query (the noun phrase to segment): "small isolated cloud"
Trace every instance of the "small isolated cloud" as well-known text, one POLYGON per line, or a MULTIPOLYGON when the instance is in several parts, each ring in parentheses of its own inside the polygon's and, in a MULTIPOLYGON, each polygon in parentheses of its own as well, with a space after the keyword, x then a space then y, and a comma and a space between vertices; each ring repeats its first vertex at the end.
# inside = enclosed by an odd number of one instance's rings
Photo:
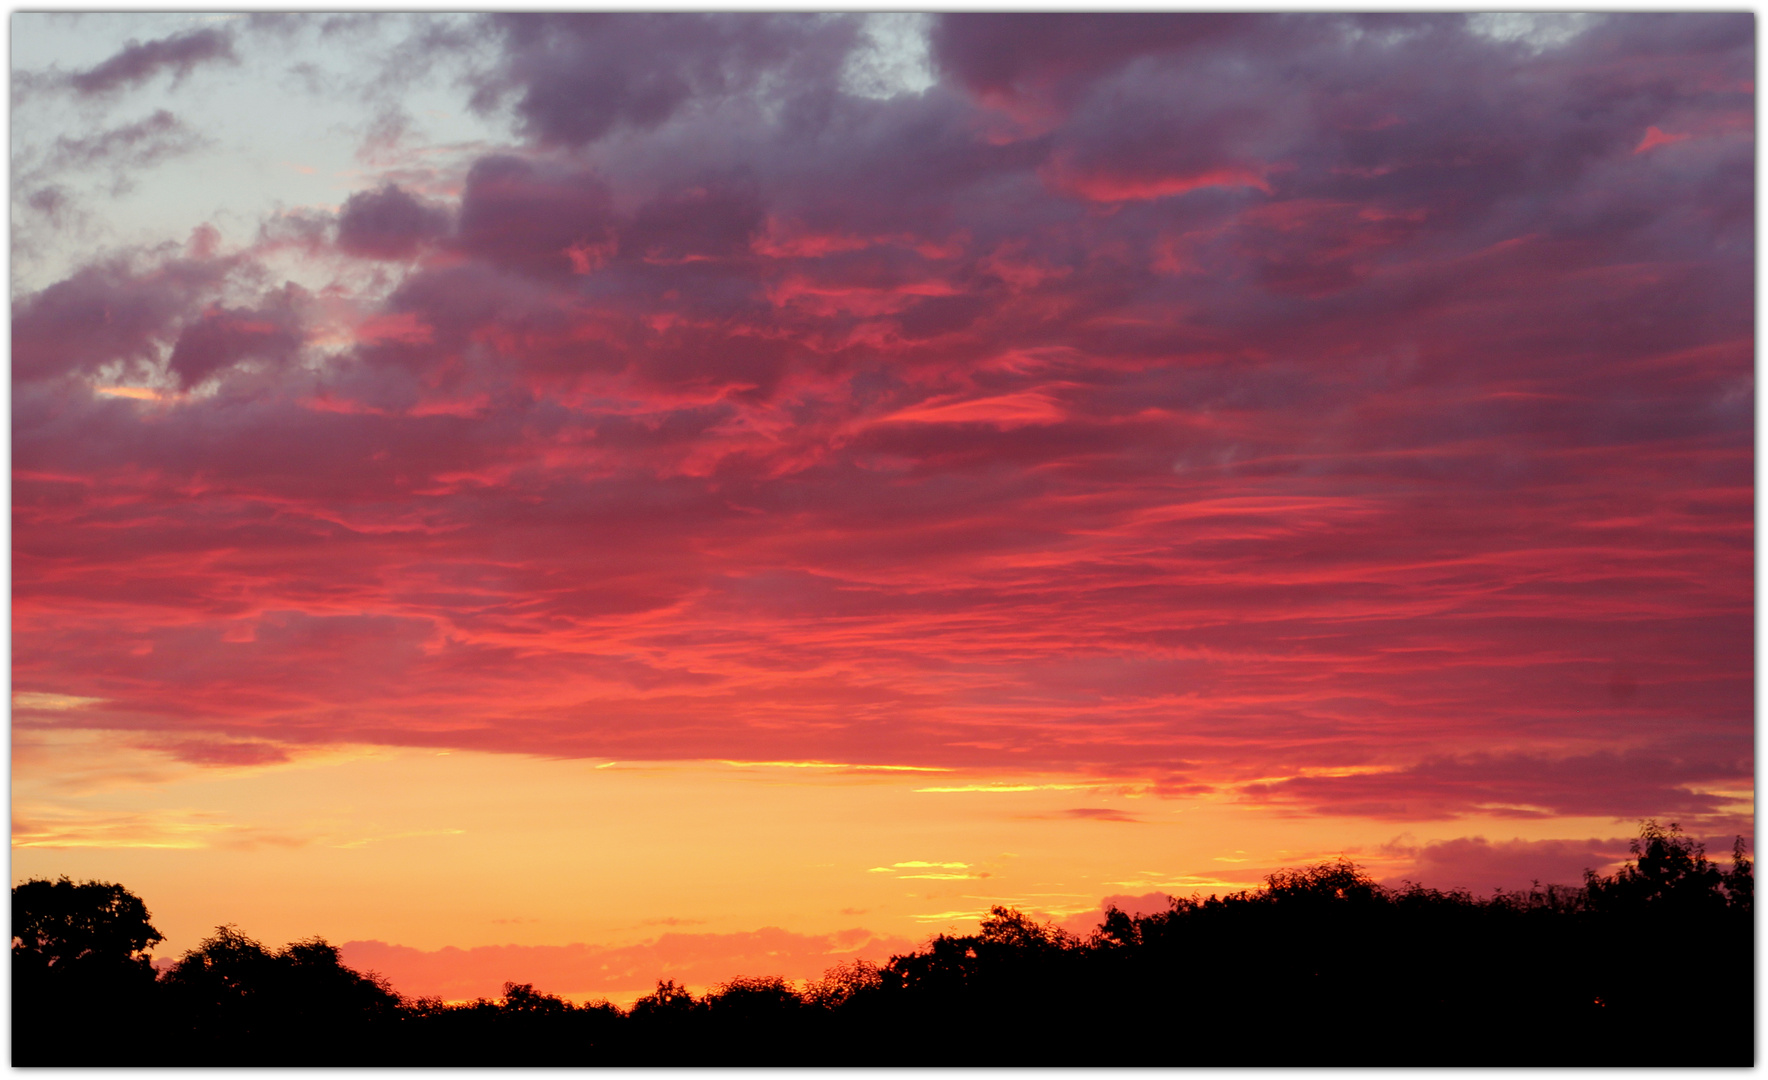
POLYGON ((722 759, 717 763, 738 768, 771 768, 821 770, 835 770, 845 772, 948 772, 953 770, 942 766, 897 765, 887 764, 860 764, 844 762, 810 761, 751 761, 722 759))
POLYGON ((1658 146, 1669 145, 1684 141, 1692 137, 1689 133, 1667 133, 1654 125, 1648 127, 1645 134, 1632 152, 1636 155, 1646 152, 1658 146))
POLYGON ((327 846, 343 849, 355 849, 365 847, 371 844, 407 839, 443 836, 455 836, 464 835, 466 830, 458 828, 431 829, 404 831, 390 834, 355 838, 341 841, 334 838, 327 839, 327 846))
POLYGON ((1131 823, 1145 823, 1143 819, 1113 808, 1082 807, 1066 809, 1060 812, 1062 816, 1071 819, 1131 823))
POLYGON ((246 740, 237 741, 209 738, 196 739, 151 741, 143 744, 147 748, 163 751, 179 761, 205 766, 244 767, 280 764, 292 759, 287 749, 279 744, 246 740))
POLYGON ((33 211, 44 216, 52 225, 61 226, 72 211, 72 200, 66 188, 58 184, 50 184, 31 190, 24 200, 26 206, 33 211))
POLYGON ((144 42, 130 41, 122 50, 94 67, 66 77, 66 85, 81 96, 104 95, 142 83, 163 71, 172 72, 174 83, 181 81, 200 64, 221 61, 238 63, 231 34, 223 29, 206 28, 144 42))
POLYGON ((1003 428, 1054 423, 1063 419, 1065 414, 1057 403, 1044 394, 1030 393, 966 400, 931 400, 900 411, 879 421, 942 424, 988 424, 1003 428))
POLYGON ((887 99, 903 93, 919 94, 926 91, 937 80, 931 68, 928 35, 934 19, 923 13, 891 13, 877 12, 861 16, 863 24, 859 43, 848 55, 840 72, 841 88, 849 93, 870 98, 887 99))
POLYGON ((60 135, 39 158, 25 168, 25 178, 52 177, 58 179, 100 171, 110 176, 112 194, 128 191, 138 173, 172 158, 193 152, 211 144, 212 140, 166 110, 162 109, 143 119, 83 136, 60 135))
POLYGON ((913 860, 892 864, 888 867, 873 867, 867 873, 889 873, 898 875, 902 880, 976 880, 992 876, 990 871, 973 869, 970 864, 962 862, 944 862, 913 860), (901 873, 906 870, 922 871, 917 873, 901 873))
POLYGON ((313 838, 285 830, 234 824, 215 813, 183 810, 116 812, 48 807, 38 807, 13 817, 12 840, 14 848, 123 850, 130 849, 187 850, 211 848, 253 850, 265 847, 294 848, 312 844, 313 838))
POLYGON ((82 708, 103 702, 103 698, 89 697, 43 692, 15 691, 12 696, 12 707, 17 710, 63 711, 82 708))
POLYGON ((1468 16, 1468 27, 1474 34, 1502 42, 1517 42, 1537 53, 1569 43, 1601 20, 1602 15, 1589 13, 1509 13, 1476 13, 1468 16))
POLYGON ((918 793, 997 793, 1006 794, 1048 790, 1083 790, 1105 786, 1100 784, 1082 783, 1004 783, 985 782, 970 784, 928 787, 914 789, 918 793))
POLYGON ((980 909, 968 910, 947 911, 913 915, 916 921, 924 923, 959 923, 979 921, 987 915, 987 910, 980 909))

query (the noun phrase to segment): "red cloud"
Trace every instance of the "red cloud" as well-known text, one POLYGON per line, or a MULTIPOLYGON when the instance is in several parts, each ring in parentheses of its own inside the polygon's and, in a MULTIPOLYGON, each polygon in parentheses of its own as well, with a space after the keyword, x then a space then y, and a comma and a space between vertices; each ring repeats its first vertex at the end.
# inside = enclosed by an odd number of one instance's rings
POLYGON ((1683 141, 1691 137, 1689 133, 1667 134, 1654 125, 1648 128, 1645 134, 1633 151, 1634 155, 1643 153, 1658 146, 1672 144, 1683 141))
POLYGON ((1335 776, 1307 776, 1248 786, 1246 791, 1254 799, 1395 820, 1431 820, 1477 813, 1501 817, 1604 816, 1641 818, 1665 814, 1699 817, 1718 813, 1731 799, 1705 789, 1735 784, 1747 766, 1747 760, 1691 760, 1667 757, 1661 751, 1621 754, 1600 752, 1572 757, 1541 757, 1517 755, 1474 755, 1462 758, 1434 757, 1406 769, 1335 776))
POLYGON ((1728 818, 1753 772, 1753 147, 1732 119, 1751 107, 1752 42, 1742 16, 1610 17, 1535 59, 1472 33, 1459 16, 941 19, 933 36, 938 85, 880 100, 839 92, 852 21, 735 17, 498 17, 477 107, 508 98, 533 138, 452 176, 459 205, 432 207, 385 186, 346 201, 333 247, 315 216, 300 243, 231 253, 164 247, 94 261, 13 304, 14 687, 103 701, 54 721, 131 729, 178 746, 372 741, 554 754, 1060 768, 1148 780, 1167 792, 1233 792, 1295 812, 1448 818, 1472 812, 1728 818), (272 253, 348 269, 321 301, 269 286, 272 253), (1666 117, 1702 137, 1665 164, 1636 154, 1641 129, 1666 117), (1104 207, 1050 189, 1058 174, 1111 201, 1104 207), (1009 131, 1003 101, 1038 123, 1009 131))
POLYGON ((1100 174, 1066 175, 1060 171, 1051 174, 1051 183, 1058 189, 1091 201, 1111 203, 1165 198, 1204 188, 1253 188, 1269 195, 1273 190, 1260 171, 1248 167, 1228 165, 1215 167, 1184 175, 1148 176, 1100 174))

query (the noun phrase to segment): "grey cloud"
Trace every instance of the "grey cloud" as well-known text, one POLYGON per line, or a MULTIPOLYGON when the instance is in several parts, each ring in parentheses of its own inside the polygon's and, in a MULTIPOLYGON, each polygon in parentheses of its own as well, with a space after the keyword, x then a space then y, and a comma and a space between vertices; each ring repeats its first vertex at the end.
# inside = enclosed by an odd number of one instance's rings
POLYGON ((15 390, 20 382, 94 370, 109 363, 151 363, 191 308, 219 287, 232 267, 224 260, 176 259, 160 263, 144 273, 120 260, 89 266, 35 294, 14 302, 12 341, 15 390))
POLYGON ((525 129, 544 142, 582 146, 621 128, 654 129, 696 100, 709 101, 754 92, 774 74, 774 85, 811 84, 828 91, 837 84, 841 64, 858 39, 858 20, 794 15, 700 14, 607 15, 603 14, 511 14, 494 16, 505 50, 501 71, 480 85, 474 105, 483 111, 496 107, 507 94, 517 92, 516 113, 525 129))
POLYGON ((446 210, 418 199, 394 184, 388 184, 375 191, 353 194, 343 207, 339 221, 338 246, 348 253, 375 259, 400 259, 413 254, 421 245, 442 235, 449 225, 446 210))
POLYGON ((65 83, 80 96, 101 95, 133 86, 146 81, 162 71, 171 71, 175 82, 180 81, 200 64, 216 61, 238 62, 231 34, 224 30, 207 28, 143 42, 131 41, 120 52, 88 70, 69 76, 65 83))
POLYGON ((255 359, 285 364, 296 355, 304 340, 299 312, 305 297, 297 287, 291 285, 270 296, 255 310, 214 307, 183 327, 171 353, 168 366, 184 385, 189 386, 240 362, 255 359))
POLYGON ((147 168, 172 157, 191 152, 208 144, 209 140, 163 108, 144 119, 83 137, 61 136, 52 145, 36 171, 46 173, 103 168, 111 170, 120 185, 127 185, 127 171, 147 168))

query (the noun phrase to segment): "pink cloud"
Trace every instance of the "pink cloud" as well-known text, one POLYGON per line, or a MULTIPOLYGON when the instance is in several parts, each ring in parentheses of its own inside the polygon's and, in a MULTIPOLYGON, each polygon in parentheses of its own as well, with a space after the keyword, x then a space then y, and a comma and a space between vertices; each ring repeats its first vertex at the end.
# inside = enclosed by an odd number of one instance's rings
POLYGON ((399 312, 369 319, 356 328, 355 335, 358 341, 369 344, 386 341, 407 345, 421 345, 432 341, 433 333, 430 327, 421 323, 415 312, 399 312))
POLYGON ((1272 189, 1260 171, 1248 167, 1226 165, 1184 175, 1162 176, 1135 176, 1096 174, 1086 175, 1067 175, 1062 169, 1052 173, 1051 182, 1057 188, 1091 201, 1109 203, 1166 198, 1205 188, 1253 188, 1270 195, 1272 189))
POLYGON ((1082 807, 1080 808, 1071 808, 1061 811, 1062 816, 1074 819, 1126 823, 1141 823, 1143 819, 1113 808, 1082 807))
POLYGON ((1407 769, 1334 775, 1304 776, 1246 787, 1249 796, 1283 805, 1397 820, 1445 819, 1476 813, 1501 817, 1604 816, 1644 818, 1664 813, 1699 818, 1722 813, 1729 798, 1705 790, 1735 782, 1748 760, 1669 758, 1656 754, 1599 752, 1572 757, 1489 755, 1429 758, 1407 769))
POLYGON ((1647 128, 1647 131, 1633 151, 1634 154, 1640 154, 1659 146, 1672 144, 1683 141, 1691 137, 1690 133, 1667 134, 1654 125, 1647 128))
POLYGON ((1725 794, 1753 776, 1753 146, 1733 118, 1752 108, 1750 39, 1733 17, 1609 18, 1541 58, 1469 33, 1459 16, 940 19, 932 36, 937 85, 883 100, 839 93, 852 21, 734 17, 493 17, 475 108, 510 102, 528 137, 423 189, 458 192, 444 204, 379 184, 239 251, 173 245, 96 259, 13 305, 14 688, 104 700, 54 722, 125 728, 182 747, 370 741, 553 754, 1063 768, 1248 799, 1285 812, 1441 819, 1472 813, 1734 817, 1725 794), (275 256, 342 266, 335 297, 270 286, 275 256), (1720 131, 1661 161, 1634 153, 1670 117, 1678 131, 1720 131), (1050 189, 1056 175, 1080 178, 1108 207, 1050 189))
POLYGON ((713 934, 670 933, 635 945, 610 947, 576 944, 561 946, 488 946, 464 949, 451 946, 429 951, 375 941, 351 941, 338 946, 345 965, 385 975, 399 992, 409 997, 433 996, 453 1000, 500 996, 504 982, 530 983, 547 992, 588 997, 646 992, 660 980, 669 979, 694 987, 708 987, 736 977, 767 974, 795 980, 815 979, 830 968, 859 959, 881 962, 915 947, 907 938, 883 936, 858 928, 822 935, 803 935, 771 927, 747 933, 713 934))
POLYGON ((1410 857, 1416 861, 1409 870, 1390 874, 1383 883, 1398 887, 1409 881, 1439 889, 1466 889, 1476 894, 1529 888, 1534 884, 1582 885, 1586 869, 1608 875, 1630 857, 1627 839, 1597 840, 1491 841, 1481 835, 1410 846, 1399 842, 1385 846, 1384 854, 1410 857))
POLYGON ((1139 895, 1115 894, 1103 898, 1096 910, 1075 914, 1057 922, 1061 928, 1084 938, 1103 925, 1105 913, 1114 907, 1133 917, 1141 917, 1170 911, 1171 895, 1163 892, 1151 892, 1139 895))
POLYGON ((1058 404, 1043 394, 1034 392, 965 400, 947 401, 936 399, 896 412, 885 418, 882 422, 951 423, 988 423, 1004 428, 1061 421, 1065 416, 1058 404))

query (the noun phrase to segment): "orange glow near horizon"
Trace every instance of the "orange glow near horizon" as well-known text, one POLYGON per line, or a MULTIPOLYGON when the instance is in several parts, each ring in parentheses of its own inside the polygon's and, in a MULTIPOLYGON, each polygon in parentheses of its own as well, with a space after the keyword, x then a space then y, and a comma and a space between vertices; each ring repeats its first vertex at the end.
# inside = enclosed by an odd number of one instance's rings
MULTIPOLYGON (((698 988, 744 973, 810 978, 854 955, 880 960, 943 931, 970 931, 991 905, 1005 903, 1084 933, 1108 896, 1159 906, 1150 894, 1197 895, 1257 887, 1271 870, 1346 856, 1389 881, 1417 868, 1421 853, 1474 832, 1524 848, 1571 832, 1597 838, 1571 855, 1600 870, 1625 857, 1625 840, 1607 819, 1530 821, 1498 816, 1399 829, 1392 822, 1282 817, 1224 797, 1162 798, 1142 788, 1075 778, 962 776, 965 782, 927 786, 924 773, 801 762, 621 762, 358 746, 303 753, 282 764, 199 766, 126 749, 103 733, 71 731, 20 741, 13 802, 15 879, 63 874, 124 882, 145 899, 167 940, 156 952, 174 958, 226 921, 273 945, 318 933, 391 976, 403 992, 493 996, 503 980, 552 979, 548 989, 581 1000, 603 997, 628 1003, 660 978, 693 973, 698 988), (784 942, 758 952, 753 933, 783 927, 784 942), (611 954, 624 963, 612 976, 598 970, 611 954)), ((1483 891, 1472 864, 1455 870, 1483 891)))

